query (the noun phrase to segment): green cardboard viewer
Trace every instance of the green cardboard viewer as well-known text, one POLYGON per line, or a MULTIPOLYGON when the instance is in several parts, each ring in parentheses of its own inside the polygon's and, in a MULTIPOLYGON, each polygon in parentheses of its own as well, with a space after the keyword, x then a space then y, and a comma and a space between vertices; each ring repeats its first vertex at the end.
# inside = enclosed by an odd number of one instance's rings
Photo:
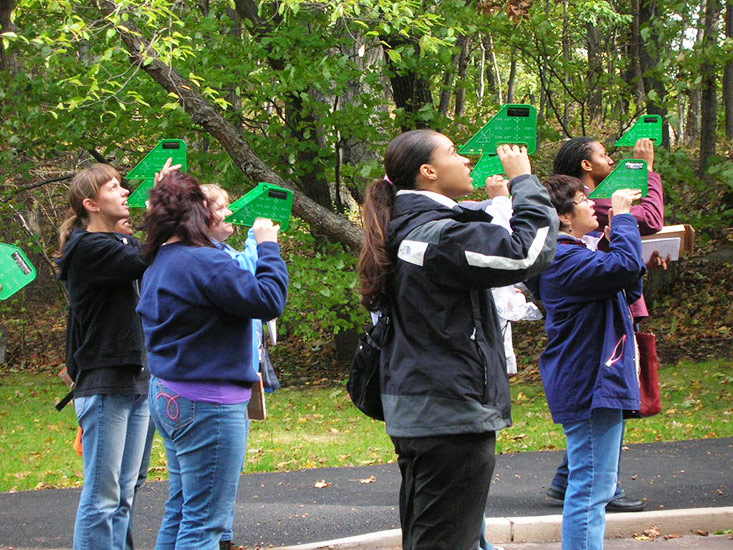
POLYGON ((187 150, 186 143, 179 139, 164 139, 159 141, 155 148, 147 154, 145 158, 126 175, 128 180, 143 180, 140 184, 128 198, 128 207, 144 207, 150 191, 154 185, 155 174, 161 170, 169 157, 173 160, 172 164, 182 164, 181 171, 186 172, 188 167, 187 160, 187 150))
POLYGON ((2 284, 2 290, 0 290, 0 300, 5 300, 33 281, 37 275, 36 269, 21 249, 13 245, 0 243, 0 284, 2 284))
POLYGON ((619 162, 618 166, 588 195, 590 199, 603 198, 610 198, 615 191, 619 189, 638 189, 642 191, 642 198, 648 194, 648 182, 649 176, 647 164, 645 160, 635 159, 627 159, 619 162))
POLYGON ((652 140, 658 145, 662 144, 663 136, 663 125, 661 115, 645 115, 640 117, 636 122, 620 139, 616 141, 616 146, 634 146, 639 139, 648 138, 652 140))
POLYGON ((229 207, 233 212, 226 220, 231 223, 251 227, 257 218, 268 218, 280 224, 282 231, 286 231, 289 227, 293 203, 293 191, 270 183, 260 182, 256 187, 235 202, 231 203, 229 207))
POLYGON ((495 116, 464 145, 460 147, 458 152, 463 155, 481 155, 471 174, 474 187, 484 187, 486 178, 493 175, 503 174, 504 168, 496 152, 498 146, 504 144, 516 144, 526 146, 529 154, 535 153, 537 146, 537 111, 533 105, 525 104, 505 104, 495 116))

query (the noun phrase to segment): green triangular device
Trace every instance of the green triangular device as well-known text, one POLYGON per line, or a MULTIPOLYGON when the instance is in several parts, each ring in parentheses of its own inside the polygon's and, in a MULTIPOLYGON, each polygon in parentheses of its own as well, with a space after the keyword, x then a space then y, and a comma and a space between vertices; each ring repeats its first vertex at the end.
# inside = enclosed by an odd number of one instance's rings
POLYGON ((2 290, 0 290, 0 300, 5 300, 33 281, 37 275, 37 270, 21 249, 13 245, 0 243, 0 284, 2 284, 2 290))
POLYGON ((458 152, 463 155, 477 155, 481 156, 472 173, 474 187, 484 187, 486 178, 492 175, 503 174, 504 168, 495 152, 498 146, 504 144, 511 144, 526 145, 529 155, 537 150, 537 111, 533 105, 525 104, 505 104, 492 119, 465 144, 460 147, 458 152))
POLYGON ((617 167, 601 182, 599 186, 588 195, 590 199, 603 198, 610 198, 617 189, 639 189, 642 193, 642 198, 646 196, 648 192, 648 183, 649 175, 646 161, 639 159, 627 159, 620 161, 617 167))
POLYGON ((155 148, 147 154, 145 158, 126 175, 128 180, 142 180, 140 184, 128 198, 128 207, 144 207, 150 191, 154 185, 155 174, 163 168, 168 158, 172 158, 172 164, 182 164, 181 171, 186 172, 188 167, 187 160, 187 150, 186 143, 179 139, 164 139, 159 141, 155 148))
POLYGON ((504 173, 504 169, 500 159, 497 155, 485 154, 481 156, 471 172, 471 176, 473 179, 473 186, 476 188, 485 187, 486 179, 490 176, 504 173))
POLYGON ((641 116, 635 123, 620 139, 616 141, 616 146, 634 146, 639 139, 648 138, 652 140, 658 145, 662 143, 663 135, 663 127, 661 115, 654 114, 641 116))
POLYGON ((256 187, 239 199, 229 205, 229 208, 233 213, 225 219, 231 223, 251 227, 257 218, 268 218, 281 224, 281 231, 286 231, 289 226, 292 212, 293 200, 293 191, 270 183, 260 182, 256 187))

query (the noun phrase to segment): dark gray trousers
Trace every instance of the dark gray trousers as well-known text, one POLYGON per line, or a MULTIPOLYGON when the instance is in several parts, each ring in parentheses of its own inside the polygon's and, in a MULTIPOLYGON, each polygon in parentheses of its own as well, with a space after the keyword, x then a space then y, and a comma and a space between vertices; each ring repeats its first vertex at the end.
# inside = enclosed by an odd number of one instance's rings
POLYGON ((399 499, 400 515, 404 550, 448 549, 453 550, 476 550, 478 546, 490 484, 495 464, 495 432, 415 438, 392 438, 402 477, 399 499))

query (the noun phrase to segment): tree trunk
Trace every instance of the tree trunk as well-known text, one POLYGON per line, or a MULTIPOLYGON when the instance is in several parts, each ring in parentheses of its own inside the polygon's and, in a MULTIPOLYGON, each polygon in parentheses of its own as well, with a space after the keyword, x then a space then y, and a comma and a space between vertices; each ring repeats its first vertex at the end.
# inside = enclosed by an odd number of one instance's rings
POLYGON ((707 0, 707 5, 705 10, 703 46, 703 62, 700 67, 702 76, 701 111, 700 152, 700 161, 698 172, 701 177, 705 176, 706 169, 710 158, 716 154, 717 114, 717 76, 718 68, 713 58, 717 44, 718 21, 720 14, 720 0, 707 0))
MULTIPOLYGON (((174 93, 180 99, 182 107, 191 117, 194 123, 199 125, 220 142, 234 162, 252 182, 265 181, 290 189, 294 192, 293 212, 320 230, 330 238, 341 242, 355 252, 361 248, 362 230, 344 218, 323 207, 300 191, 294 183, 274 172, 253 150, 250 145, 222 115, 219 111, 197 91, 198 86, 184 78, 172 67, 155 58, 149 64, 143 64, 144 57, 141 52, 153 53, 139 38, 143 35, 131 19, 125 22, 125 28, 118 27, 118 31, 130 54, 130 61, 133 65, 141 67, 155 81, 170 93, 174 93)), ((109 0, 100 0, 99 5, 105 16, 109 16, 118 6, 109 0)))
POLYGON ((628 71, 628 81, 633 85, 635 104, 635 112, 642 112, 643 106, 644 86, 643 82, 641 56, 642 42, 640 30, 640 0, 632 0, 632 22, 630 46, 630 52, 632 61, 628 71))
MULTIPOLYGON (((318 147, 310 148, 297 148, 296 165, 299 170, 296 180, 299 188, 309 197, 325 208, 333 208, 328 182, 323 169, 316 161, 318 147)), ((284 112, 286 123, 297 143, 306 143, 310 141, 318 141, 320 127, 313 113, 304 108, 301 93, 291 92, 285 96, 284 112)), ((248 20, 251 24, 251 31, 254 36, 261 37, 271 34, 275 26, 281 21, 281 17, 276 13, 261 15, 257 3, 252 0, 236 0, 235 5, 236 12, 240 18, 248 20)), ((268 56, 267 61, 271 68, 276 71, 283 71, 286 65, 282 59, 276 59, 268 56)))
MULTIPOLYGON (((726 138, 730 140, 733 139, 733 58, 726 62, 724 70, 723 91, 723 97, 725 117, 725 128, 726 138)), ((733 0, 726 0, 725 30, 725 35, 729 40, 733 38, 733 0)))
POLYGON ((497 94, 497 76, 495 75, 494 68, 493 46, 491 36, 488 34, 480 38, 483 58, 484 59, 482 75, 485 75, 487 83, 488 93, 493 96, 497 94))
MULTIPOLYGON (((459 44, 461 48, 460 54, 458 60, 458 72, 457 81, 463 83, 466 74, 469 61, 469 40, 468 36, 464 36, 459 39, 459 44)), ((465 109, 466 87, 463 85, 457 87, 456 92, 455 110, 453 114, 457 117, 462 116, 465 109)))
MULTIPOLYGON (((700 111, 701 91, 699 87, 688 86, 686 93, 688 100, 688 108, 686 124, 686 145, 691 146, 698 142, 700 132, 700 111)), ((703 31, 703 25, 704 17, 700 17, 698 24, 694 50, 696 53, 700 50, 704 34, 703 31)), ((692 77, 687 74, 687 80, 692 82, 692 77)))
POLYGON ((602 90, 600 86, 600 81, 603 74, 603 68, 601 54, 601 37, 598 27, 588 22, 587 27, 587 50, 588 66, 587 81, 590 87, 588 99, 589 115, 592 121, 598 120, 602 113, 602 90))
MULTIPOLYGON (((15 6, 15 0, 0 0, 0 33, 9 32, 16 32, 16 27, 12 20, 12 12, 15 6)), ((13 53, 8 53, 5 49, 2 41, 0 39, 0 70, 7 70, 14 74, 20 69, 13 53)))
MULTIPOLYGON (((342 136, 340 140, 340 162, 344 165, 357 166, 363 163, 379 159, 381 154, 362 139, 351 136, 342 136)), ((368 43, 364 43, 365 47, 363 57, 359 57, 358 52, 360 44, 354 43, 354 54, 360 61, 362 71, 367 72, 372 67, 384 65, 384 54, 378 40, 371 39, 368 43)), ((340 104, 347 105, 358 102, 361 94, 377 94, 381 93, 369 85, 362 79, 349 82, 348 87, 340 104)), ((342 179, 341 184, 347 189, 350 196, 359 204, 363 203, 365 186, 369 183, 356 172, 351 177, 342 179)), ((374 119, 375 126, 381 113, 375 110, 374 119)), ((381 107, 380 110, 386 112, 388 107, 381 107)))
POLYGON ((510 59, 510 73, 507 85, 507 103, 515 103, 515 86, 517 67, 516 50, 513 46, 510 59))
MULTIPOLYGON (((563 57, 568 63, 571 59, 571 45, 568 0, 563 0, 563 30, 562 39, 563 57)), ((563 108, 562 124, 564 128, 569 128, 570 102, 566 102, 563 108)), ((549 89, 548 91, 548 100, 549 98, 549 89)))
MULTIPOLYGON (((653 43, 657 39, 651 34, 648 42, 643 40, 640 32, 639 37, 640 61, 648 114, 660 114, 663 121, 663 139, 662 146, 669 149, 669 129, 666 122, 667 110, 665 105, 666 91, 663 80, 656 73, 658 63, 659 65, 658 49, 661 45, 653 43), (656 93, 656 97, 649 97, 652 90, 656 93)), ((657 14, 657 0, 641 0, 639 7, 639 29, 649 26, 657 14)))

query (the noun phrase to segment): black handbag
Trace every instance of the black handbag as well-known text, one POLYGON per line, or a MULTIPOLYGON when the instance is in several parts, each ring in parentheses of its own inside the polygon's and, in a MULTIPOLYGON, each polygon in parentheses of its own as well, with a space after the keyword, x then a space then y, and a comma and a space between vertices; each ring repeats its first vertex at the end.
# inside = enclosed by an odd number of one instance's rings
POLYGON ((359 339, 357 348, 352 363, 347 388, 353 403, 361 412, 374 419, 384 421, 384 416, 381 399, 380 380, 380 362, 381 350, 386 343, 391 331, 391 326, 389 315, 381 314, 374 326, 370 329, 359 339))

